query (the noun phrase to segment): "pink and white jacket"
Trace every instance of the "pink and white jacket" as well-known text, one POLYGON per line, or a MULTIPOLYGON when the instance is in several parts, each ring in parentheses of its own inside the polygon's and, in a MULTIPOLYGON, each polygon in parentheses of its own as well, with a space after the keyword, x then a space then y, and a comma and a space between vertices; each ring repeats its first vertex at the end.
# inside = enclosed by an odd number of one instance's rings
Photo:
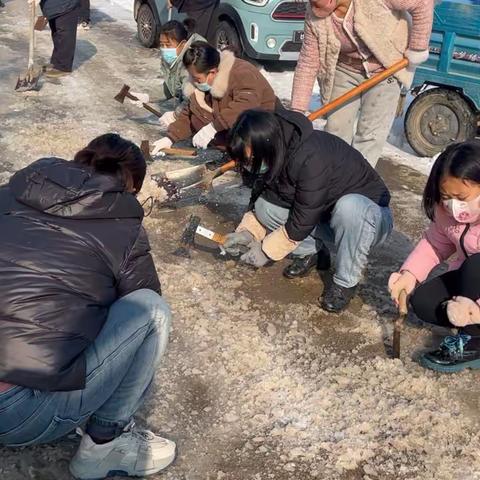
POLYGON ((411 253, 402 266, 401 271, 407 270, 414 275, 419 282, 424 282, 433 268, 442 262, 448 260, 449 266, 449 270, 455 270, 459 268, 466 258, 465 251, 469 256, 473 254, 480 253, 480 221, 473 224, 465 224, 459 223, 441 207, 437 207, 435 214, 435 221, 431 223, 423 238, 411 253))
MULTIPOLYGON (((433 19, 434 0, 352 0, 354 13, 353 17, 353 35, 360 40, 383 67, 387 68, 403 58, 406 50, 427 50, 429 42, 433 19)), ((342 45, 335 30, 332 16, 324 18, 316 17, 308 5, 304 30, 304 41, 295 72, 292 94, 292 110, 307 111, 315 79, 318 79, 323 104, 327 103, 331 98, 336 68, 342 45)), ((408 89, 413 79, 413 71, 405 69, 394 75, 408 89)))

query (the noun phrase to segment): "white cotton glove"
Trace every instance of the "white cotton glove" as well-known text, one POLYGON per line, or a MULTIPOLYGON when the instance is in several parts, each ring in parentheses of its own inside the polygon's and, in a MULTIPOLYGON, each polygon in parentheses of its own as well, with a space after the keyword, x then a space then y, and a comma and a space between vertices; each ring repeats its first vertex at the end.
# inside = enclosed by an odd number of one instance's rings
POLYGON ((195 147, 199 148, 206 149, 215 136, 217 132, 212 123, 210 123, 199 130, 193 137, 192 142, 195 147))
POLYGON ((392 300, 398 305, 400 294, 402 290, 406 291, 407 295, 410 295, 416 287, 417 279, 413 274, 408 271, 405 271, 401 273, 396 272, 392 273, 390 277, 388 282, 388 286, 392 300))
POLYGON ((410 72, 414 72, 417 67, 428 59, 429 55, 429 49, 423 50, 413 50, 407 49, 404 55, 408 59, 409 63, 407 68, 410 72))
POLYGON ((128 101, 138 107, 142 108, 144 102, 145 103, 149 103, 150 99, 149 95, 145 93, 139 93, 131 91, 129 93, 134 96, 139 100, 134 100, 127 98, 128 101))
POLYGON ((457 327, 464 327, 468 325, 476 324, 480 324, 480 306, 474 301, 468 298, 460 296, 455 297, 447 303, 447 315, 450 322, 457 327))
POLYGON ((171 139, 167 137, 163 137, 153 143, 153 146, 152 155, 156 155, 162 150, 171 147, 173 143, 171 139))
POLYGON ((161 125, 166 128, 167 127, 176 120, 175 112, 173 111, 169 111, 165 113, 158 120, 161 125))

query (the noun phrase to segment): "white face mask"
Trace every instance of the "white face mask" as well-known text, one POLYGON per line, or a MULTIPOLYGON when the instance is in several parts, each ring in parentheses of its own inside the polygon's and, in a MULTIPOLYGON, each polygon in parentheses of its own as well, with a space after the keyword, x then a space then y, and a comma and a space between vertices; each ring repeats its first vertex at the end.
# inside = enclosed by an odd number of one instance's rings
POLYGON ((455 199, 451 199, 443 201, 443 204, 446 209, 453 217, 457 222, 462 223, 473 223, 480 219, 480 195, 478 197, 468 202, 462 201, 455 199))

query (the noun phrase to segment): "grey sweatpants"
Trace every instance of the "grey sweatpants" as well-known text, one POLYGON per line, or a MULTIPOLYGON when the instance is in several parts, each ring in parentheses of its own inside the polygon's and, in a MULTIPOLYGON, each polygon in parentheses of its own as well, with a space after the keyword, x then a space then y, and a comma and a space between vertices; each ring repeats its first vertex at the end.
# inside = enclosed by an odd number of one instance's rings
MULTIPOLYGON (((375 167, 387 138, 394 120, 401 89, 400 84, 395 77, 391 77, 360 95, 332 113, 327 118, 326 131, 341 138, 361 152, 371 165, 375 167)), ((337 98, 366 80, 365 74, 352 72, 337 66, 332 95, 332 99, 337 98)))

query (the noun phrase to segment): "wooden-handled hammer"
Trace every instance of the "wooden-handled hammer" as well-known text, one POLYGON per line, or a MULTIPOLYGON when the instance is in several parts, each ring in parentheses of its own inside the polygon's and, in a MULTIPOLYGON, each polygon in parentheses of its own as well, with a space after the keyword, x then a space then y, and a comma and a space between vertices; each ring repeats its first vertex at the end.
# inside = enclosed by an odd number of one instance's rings
POLYGON ((195 235, 197 234, 212 241, 221 246, 226 241, 226 236, 209 230, 200 225, 200 217, 191 215, 187 225, 183 232, 180 242, 182 246, 175 251, 173 255, 181 256, 189 258, 190 256, 189 251, 190 247, 194 245, 195 239, 195 235))
MULTIPOLYGON (((139 101, 139 99, 130 93, 130 88, 128 85, 124 84, 122 88, 118 94, 114 97, 115 100, 123 104, 125 100, 125 98, 128 98, 134 101, 139 101)), ((142 103, 143 108, 160 118, 163 114, 146 103, 142 103)))

